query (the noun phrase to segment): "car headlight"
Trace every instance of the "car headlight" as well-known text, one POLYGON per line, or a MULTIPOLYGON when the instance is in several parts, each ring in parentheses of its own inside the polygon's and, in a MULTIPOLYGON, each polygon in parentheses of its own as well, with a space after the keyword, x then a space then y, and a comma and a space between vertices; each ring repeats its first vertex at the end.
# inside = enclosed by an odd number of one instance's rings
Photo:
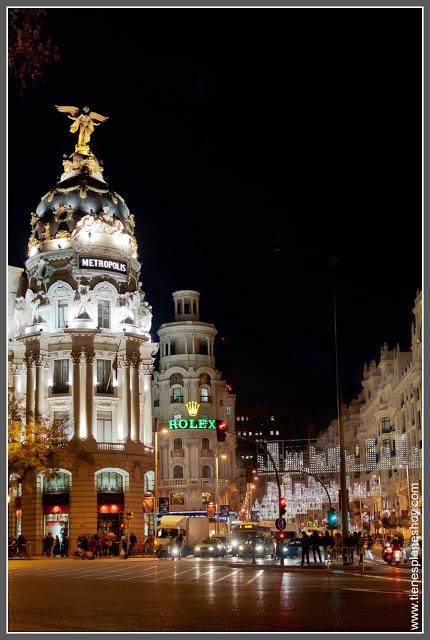
POLYGON ((219 549, 223 549, 224 547, 224 545, 222 544, 218 544, 217 547, 219 549))
POLYGON ((236 547, 238 544, 239 543, 235 540, 234 539, 231 543, 232 547, 236 547))
POLYGON ((211 546, 209 547, 208 548, 209 551, 213 551, 214 549, 215 548, 211 546))
POLYGON ((244 550, 244 546, 242 545, 240 545, 239 548, 239 550, 242 550, 240 551, 244 550))
POLYGON ((172 548, 171 553, 171 554, 175 556, 178 555, 178 550, 175 546, 175 548, 172 548))
POLYGON ((196 551, 200 551, 201 548, 198 546, 197 546, 193 549, 196 551))
POLYGON ((263 546, 261 545, 257 545, 256 547, 256 551, 263 551, 263 546))

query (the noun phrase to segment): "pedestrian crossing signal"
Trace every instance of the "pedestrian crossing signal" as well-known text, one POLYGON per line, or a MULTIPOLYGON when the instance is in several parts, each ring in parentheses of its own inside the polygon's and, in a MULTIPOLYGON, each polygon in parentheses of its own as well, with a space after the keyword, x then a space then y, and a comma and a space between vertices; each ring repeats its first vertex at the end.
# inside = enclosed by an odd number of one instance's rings
POLYGON ((337 516, 336 511, 334 508, 330 508, 328 512, 327 517, 327 522, 328 526, 330 529, 334 529, 337 525, 337 516))

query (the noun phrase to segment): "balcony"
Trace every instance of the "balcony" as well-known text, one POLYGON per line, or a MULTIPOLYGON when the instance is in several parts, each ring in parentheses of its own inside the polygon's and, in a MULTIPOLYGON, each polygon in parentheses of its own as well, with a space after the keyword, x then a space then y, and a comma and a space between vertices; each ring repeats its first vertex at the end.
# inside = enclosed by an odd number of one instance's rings
POLYGON ((210 396, 201 396, 200 399, 200 403, 211 403, 212 401, 212 397, 210 396))
POLYGON ((213 450, 209 449, 201 449, 200 452, 200 456, 203 457, 213 457, 214 454, 213 450))
MULTIPOLYGON (((173 486, 202 485, 207 486, 215 486, 215 478, 181 478, 177 479, 162 479, 161 482, 162 486, 166 487, 173 486)), ((219 487, 227 487, 231 481, 224 479, 219 479, 219 487)))
POLYGON ((183 449, 179 449, 177 450, 172 450, 171 453, 171 457, 174 457, 183 458, 185 454, 185 452, 183 449))
POLYGON ((170 398, 170 402, 173 404, 178 404, 183 403, 184 398, 182 397, 184 396, 173 396, 170 398))
POLYGON ((125 449, 125 443, 120 443, 122 442, 117 443, 107 442, 97 442, 97 449, 101 451, 124 451, 125 449))
POLYGON ((114 389, 112 385, 110 384, 108 385, 104 383, 98 383, 96 386, 96 392, 97 394, 106 395, 113 395, 114 393, 114 389))

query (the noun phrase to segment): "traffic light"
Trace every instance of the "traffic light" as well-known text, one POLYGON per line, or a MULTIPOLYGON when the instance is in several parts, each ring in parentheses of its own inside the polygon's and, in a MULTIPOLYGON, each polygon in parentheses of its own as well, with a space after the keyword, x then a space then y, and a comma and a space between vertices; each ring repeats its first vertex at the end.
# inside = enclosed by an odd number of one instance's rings
POLYGON ((216 420, 216 427, 217 441, 220 442, 225 442, 226 436, 226 425, 224 421, 220 420, 216 420))
POLYGON ((281 531, 278 531, 276 535, 278 541, 281 541, 285 539, 285 533, 281 531))
POLYGON ((336 509, 332 508, 328 510, 327 519, 327 524, 328 528, 333 529, 337 526, 337 518, 336 509))
POLYGON ((248 483, 252 483, 254 480, 254 472, 252 467, 246 467, 246 482, 248 483))
POLYGON ((279 497, 279 515, 280 517, 284 515, 286 512, 286 503, 287 505, 286 499, 281 497, 280 499, 279 497))

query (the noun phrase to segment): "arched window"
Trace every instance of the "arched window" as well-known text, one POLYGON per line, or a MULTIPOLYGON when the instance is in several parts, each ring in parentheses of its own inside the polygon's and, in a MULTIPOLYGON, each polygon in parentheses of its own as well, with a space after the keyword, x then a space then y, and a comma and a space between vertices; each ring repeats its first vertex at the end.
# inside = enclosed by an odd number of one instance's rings
POLYGON ((96 490, 100 492, 106 493, 115 492, 124 492, 123 476, 117 472, 111 471, 103 471, 98 473, 96 477, 96 490))
POLYGON ((202 449, 204 450, 208 450, 209 448, 209 439, 207 438, 203 438, 202 441, 202 449))
POLYGON ((178 465, 174 467, 174 478, 176 479, 183 478, 183 467, 179 465, 178 465))
POLYGON ((154 471, 149 471, 144 474, 144 490, 145 492, 150 491, 154 491, 155 485, 155 480, 154 471))
POLYGON ((172 403, 182 403, 183 401, 183 387, 178 385, 172 388, 172 403))
POLYGON ((204 465, 202 469, 202 478, 212 478, 211 469, 208 465, 204 465))
POLYGON ((180 438, 175 438, 174 441, 173 445, 174 451, 178 451, 182 450, 182 439, 180 438))

